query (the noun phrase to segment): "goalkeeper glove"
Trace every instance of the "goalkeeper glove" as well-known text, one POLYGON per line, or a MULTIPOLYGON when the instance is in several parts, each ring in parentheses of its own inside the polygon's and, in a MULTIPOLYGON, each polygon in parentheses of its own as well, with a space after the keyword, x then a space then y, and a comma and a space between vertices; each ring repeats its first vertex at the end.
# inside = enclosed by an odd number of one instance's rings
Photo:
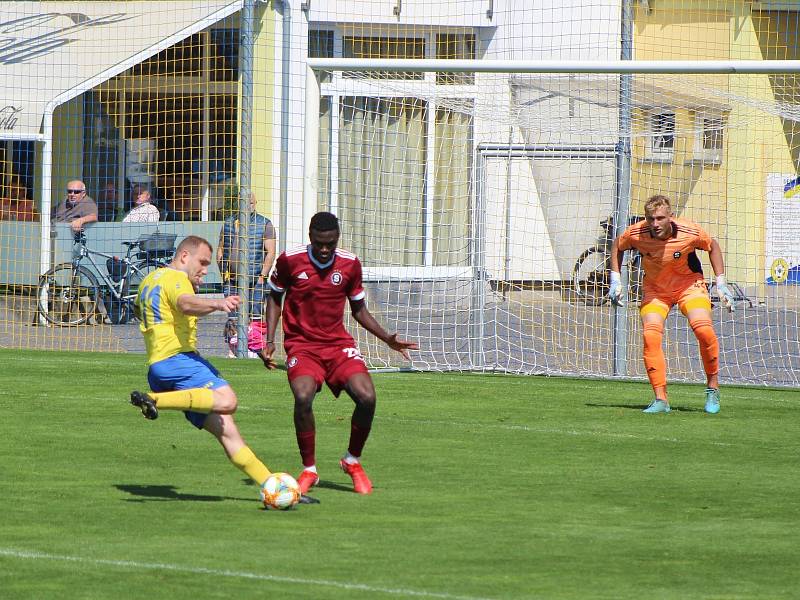
POLYGON ((734 297, 732 292, 728 286, 724 275, 718 275, 716 278, 716 282, 717 294, 720 300, 729 311, 730 312, 734 312, 734 297))
POLYGON ((623 292, 620 273, 612 271, 610 271, 610 283, 608 297, 613 305, 618 306, 623 306, 622 294, 623 292))

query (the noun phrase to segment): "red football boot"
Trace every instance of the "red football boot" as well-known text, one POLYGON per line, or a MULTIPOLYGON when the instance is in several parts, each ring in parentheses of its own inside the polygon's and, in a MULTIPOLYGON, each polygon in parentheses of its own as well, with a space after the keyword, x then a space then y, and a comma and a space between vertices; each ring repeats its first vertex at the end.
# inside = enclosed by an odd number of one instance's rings
POLYGON ((372 490, 372 485, 370 480, 360 463, 349 463, 342 459, 340 461, 340 466, 344 472, 348 474, 352 478, 355 492, 361 494, 370 494, 372 490))
POLYGON ((318 483, 319 479, 318 474, 309 470, 304 470, 297 479, 300 489, 302 494, 306 494, 310 488, 314 486, 318 483))

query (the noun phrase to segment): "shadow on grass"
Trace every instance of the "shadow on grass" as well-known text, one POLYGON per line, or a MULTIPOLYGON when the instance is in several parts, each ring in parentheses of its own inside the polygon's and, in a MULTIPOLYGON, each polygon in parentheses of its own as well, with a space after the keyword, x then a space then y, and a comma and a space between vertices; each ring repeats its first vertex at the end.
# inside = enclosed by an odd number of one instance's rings
POLYGON ((320 488, 329 489, 339 491, 353 492, 352 486, 348 486, 320 479, 320 480, 315 487, 320 488))
MULTIPOLYGON (((174 500, 196 502, 219 502, 227 500, 242 501, 252 502, 253 498, 242 498, 225 496, 186 494, 177 492, 173 486, 165 485, 141 485, 115 484, 116 489, 125 492, 137 497, 125 499, 128 502, 136 502, 141 503, 149 500, 158 501, 169 501, 174 500)), ((300 504, 318 504, 321 502, 317 498, 305 495, 299 501, 300 504)), ((251 485, 250 479, 244 481, 249 485, 251 485)), ((334 487, 332 486, 323 486, 324 487, 334 487)))
MULTIPOLYGON (((612 404, 590 403, 585 403, 585 406, 593 408, 618 408, 641 411, 648 407, 648 404, 612 404)), ((685 407, 670 405, 671 411, 685 412, 689 413, 698 412, 704 412, 702 408, 685 407)))
POLYGON ((144 502, 148 500, 163 501, 217 502, 229 500, 253 502, 253 498, 243 498, 224 496, 191 494, 178 492, 173 486, 167 485, 146 485, 124 484, 115 484, 115 487, 119 490, 127 493, 135 497, 126 499, 129 502, 144 502))

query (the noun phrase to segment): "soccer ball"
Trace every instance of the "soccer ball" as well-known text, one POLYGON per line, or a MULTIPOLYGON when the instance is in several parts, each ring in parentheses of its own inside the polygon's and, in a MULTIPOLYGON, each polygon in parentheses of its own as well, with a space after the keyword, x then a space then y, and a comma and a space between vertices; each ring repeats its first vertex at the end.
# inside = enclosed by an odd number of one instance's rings
POLYGON ((291 508, 299 502, 301 495, 301 491, 298 483, 292 476, 286 473, 273 473, 262 485, 260 489, 260 496, 265 508, 272 510, 285 510, 291 508))

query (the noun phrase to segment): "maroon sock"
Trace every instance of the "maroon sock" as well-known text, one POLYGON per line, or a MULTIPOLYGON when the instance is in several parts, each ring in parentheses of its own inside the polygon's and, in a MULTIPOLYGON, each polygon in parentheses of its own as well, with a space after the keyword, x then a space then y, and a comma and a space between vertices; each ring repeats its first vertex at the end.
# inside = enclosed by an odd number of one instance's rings
POLYGON ((355 457, 360 457, 362 453, 365 444, 370 433, 371 427, 366 427, 360 426, 355 423, 351 422, 351 431, 348 449, 348 452, 355 457))
POLYGON ((304 467, 309 467, 315 465, 315 430, 303 432, 296 432, 296 438, 302 461, 304 467))

